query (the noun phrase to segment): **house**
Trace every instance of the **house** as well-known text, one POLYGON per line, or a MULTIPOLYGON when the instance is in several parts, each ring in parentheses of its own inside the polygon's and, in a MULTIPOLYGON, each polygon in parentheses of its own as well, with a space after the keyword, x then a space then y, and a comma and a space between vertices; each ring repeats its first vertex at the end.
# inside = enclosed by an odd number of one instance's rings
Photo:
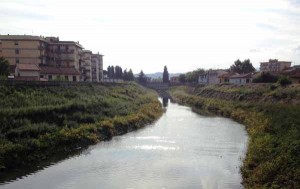
POLYGON ((260 65, 260 71, 263 72, 277 72, 277 73, 281 72, 286 69, 291 67, 291 62, 289 61, 279 61, 276 59, 271 59, 267 62, 261 62, 260 65))
POLYGON ((230 77, 235 75, 239 75, 236 73, 228 73, 221 75, 217 78, 219 78, 219 83, 229 83, 230 77))
POLYGON ((44 66, 40 66, 40 78, 46 80, 50 81, 53 80, 73 81, 80 81, 80 75, 81 75, 79 71, 73 67, 54 67, 44 66))
POLYGON ((15 68, 15 75, 18 80, 27 80, 30 78, 30 80, 39 80, 40 78, 40 68, 35 64, 17 64, 15 68), (26 78, 27 76, 27 79, 26 78))
POLYGON ((220 83, 219 75, 220 76, 228 73, 227 71, 223 70, 209 70, 204 73, 199 75, 198 82, 200 84, 216 84, 220 83))
POLYGON ((234 84, 242 84, 251 83, 252 81, 252 73, 247 73, 249 74, 241 74, 233 75, 229 77, 229 83, 234 84))
POLYGON ((199 75, 198 82, 200 84, 208 84, 208 72, 206 72, 204 73, 199 75))

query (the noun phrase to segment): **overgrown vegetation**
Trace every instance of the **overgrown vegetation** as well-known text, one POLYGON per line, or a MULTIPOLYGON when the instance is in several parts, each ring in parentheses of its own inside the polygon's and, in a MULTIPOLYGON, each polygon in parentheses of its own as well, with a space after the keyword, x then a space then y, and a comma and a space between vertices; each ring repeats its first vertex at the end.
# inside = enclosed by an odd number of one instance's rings
POLYGON ((115 135, 122 134, 140 127, 157 119, 162 113, 161 105, 157 99, 156 94, 135 84, 123 84, 95 85, 74 86, 60 87, 24 87, 0 86, 0 167, 2 172, 16 167, 45 159, 50 155, 60 152, 71 151, 76 148, 85 146, 95 143, 99 141, 108 139, 115 135))
MULTIPOLYGON (((248 150, 241 170, 243 177, 243 183, 246 188, 297 188, 300 184, 300 105, 296 103, 288 103, 290 101, 277 101, 286 103, 274 103, 271 101, 262 101, 264 100, 253 101, 231 99, 224 99, 220 96, 212 96, 202 95, 204 91, 207 91, 206 87, 191 88, 185 87, 178 87, 170 90, 171 96, 178 102, 192 106, 196 110, 203 110, 215 113, 222 116, 229 117, 246 125, 247 130, 249 134, 249 138, 248 150)), ((256 92, 260 93, 261 97, 284 92, 286 96, 278 98, 285 98, 288 96, 293 96, 299 100, 299 88, 283 88, 279 86, 269 85, 272 87, 264 87, 264 89, 257 87, 260 90, 256 91, 255 87, 248 87, 248 92, 242 87, 235 86, 231 88, 227 86, 225 88, 221 86, 208 86, 209 90, 213 90, 217 93, 227 92, 227 93, 252 94, 256 92)))

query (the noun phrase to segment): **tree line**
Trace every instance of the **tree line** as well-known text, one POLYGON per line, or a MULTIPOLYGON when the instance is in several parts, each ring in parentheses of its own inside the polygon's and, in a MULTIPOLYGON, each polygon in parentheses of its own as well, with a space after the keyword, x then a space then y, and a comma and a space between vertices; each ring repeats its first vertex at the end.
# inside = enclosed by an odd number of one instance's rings
MULTIPOLYGON (((225 71, 229 71, 227 72, 232 73, 244 74, 251 73, 255 71, 255 69, 252 64, 250 60, 251 59, 246 59, 243 61, 242 61, 238 59, 230 66, 230 68, 225 71)), ((180 74, 179 77, 179 81, 182 83, 188 82, 189 83, 197 83, 200 75, 205 73, 207 71, 203 70, 205 69, 199 68, 198 69, 188 72, 185 74, 180 74)))
POLYGON ((126 81, 134 81, 134 75, 132 69, 128 69, 130 70, 128 72, 126 68, 123 72, 123 70, 122 67, 118 66, 108 66, 107 71, 107 73, 106 73, 109 79, 122 79, 126 81))

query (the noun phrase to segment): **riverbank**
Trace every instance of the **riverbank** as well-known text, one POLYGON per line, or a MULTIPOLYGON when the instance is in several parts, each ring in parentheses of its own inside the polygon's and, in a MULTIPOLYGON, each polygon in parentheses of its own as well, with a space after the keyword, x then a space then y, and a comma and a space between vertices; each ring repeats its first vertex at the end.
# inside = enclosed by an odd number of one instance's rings
POLYGON ((300 115, 300 107, 299 103, 300 95, 300 90, 299 86, 291 86, 283 88, 279 86, 265 84, 267 85, 250 85, 242 86, 224 85, 189 87, 178 87, 172 88, 169 92, 174 100, 179 103, 188 105, 194 108, 197 112, 202 111, 212 112, 218 115, 231 118, 246 125, 249 136, 248 150, 242 166, 241 171, 245 188, 297 188, 300 184, 300 115))
POLYGON ((46 87, 36 86, 25 87, 19 86, 0 86, 0 148, 0 162, 1 174, 13 169, 38 163, 48 159, 52 155, 60 153, 68 153, 80 148, 96 143, 100 141, 107 140, 114 136, 126 133, 144 126, 156 120, 163 112, 161 105, 157 98, 157 94, 136 84, 131 83, 129 84, 116 84, 73 86, 59 87, 61 86, 50 86, 46 87))

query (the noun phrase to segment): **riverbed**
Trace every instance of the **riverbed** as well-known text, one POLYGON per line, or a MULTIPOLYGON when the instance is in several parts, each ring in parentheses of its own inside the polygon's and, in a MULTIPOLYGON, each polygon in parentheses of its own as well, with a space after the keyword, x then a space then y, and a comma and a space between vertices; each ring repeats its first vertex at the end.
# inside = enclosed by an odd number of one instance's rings
POLYGON ((7 189, 57 189, 74 188, 82 189, 99 188, 103 189, 118 188, 132 188, 137 189, 144 188, 148 189, 167 188, 195 188, 212 189, 219 188, 225 189, 244 188, 241 184, 242 180, 240 172, 240 167, 246 152, 248 137, 244 126, 238 123, 226 118, 211 116, 203 116, 195 113, 188 107, 165 101, 166 111, 163 115, 157 122, 142 129, 120 136, 116 136, 111 141, 102 142, 92 146, 75 156, 60 161, 27 175, 0 184, 0 188, 7 189))

